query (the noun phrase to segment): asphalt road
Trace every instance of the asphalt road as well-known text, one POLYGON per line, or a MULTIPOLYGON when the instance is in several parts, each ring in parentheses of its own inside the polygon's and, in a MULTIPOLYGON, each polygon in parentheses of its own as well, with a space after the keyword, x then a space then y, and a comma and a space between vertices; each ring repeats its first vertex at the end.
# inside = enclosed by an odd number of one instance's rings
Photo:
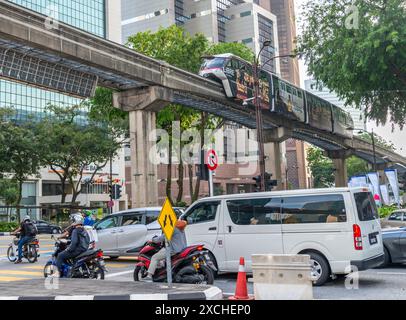
MULTIPOLYGON (((374 269, 360 272, 354 275, 350 278, 341 278, 329 282, 322 287, 314 287, 313 291, 315 299, 346 299, 357 300, 384 299, 395 300, 399 299, 406 300, 406 265, 396 265, 383 269, 374 269)), ((22 264, 14 265, 8 261, 6 255, 8 245, 11 241, 12 237, 0 237, 0 282, 16 281, 27 279, 34 279, 43 278, 42 268, 53 252, 54 242, 49 235, 40 235, 40 257, 38 262, 31 264, 24 260, 22 264)), ((134 266, 134 260, 130 258, 120 258, 114 261, 106 260, 108 272, 105 277, 110 280, 123 281, 132 281, 134 266)), ((225 274, 218 277, 215 281, 215 285, 222 289, 226 296, 234 293, 236 282, 236 274, 225 274)), ((253 294, 253 284, 248 281, 248 288, 249 294, 253 294)))

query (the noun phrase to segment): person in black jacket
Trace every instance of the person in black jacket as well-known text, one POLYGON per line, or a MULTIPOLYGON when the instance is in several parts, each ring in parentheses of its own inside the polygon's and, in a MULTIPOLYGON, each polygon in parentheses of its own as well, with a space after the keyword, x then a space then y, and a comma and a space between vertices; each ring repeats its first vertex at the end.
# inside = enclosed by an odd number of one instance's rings
POLYGON ((73 224, 72 222, 73 230, 71 236, 71 242, 68 248, 62 252, 57 255, 56 265, 60 275, 62 270, 61 269, 63 264, 65 260, 77 257, 78 256, 88 250, 90 242, 89 236, 87 232, 83 227, 83 218, 80 214, 76 214, 72 216, 73 224))
POLYGON ((20 234, 20 239, 18 243, 18 258, 15 262, 15 264, 21 263, 22 261, 23 250, 23 246, 28 243, 34 239, 37 233, 37 230, 35 226, 31 220, 29 215, 25 216, 18 229, 11 233, 13 235, 20 234))

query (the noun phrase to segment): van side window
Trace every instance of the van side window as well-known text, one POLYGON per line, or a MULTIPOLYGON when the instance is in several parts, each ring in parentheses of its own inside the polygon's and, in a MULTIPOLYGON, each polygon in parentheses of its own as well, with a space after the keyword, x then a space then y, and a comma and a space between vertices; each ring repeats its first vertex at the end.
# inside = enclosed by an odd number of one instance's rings
MULTIPOLYGON (((151 223, 157 220, 157 219, 159 215, 160 211, 146 211, 145 214, 145 223, 146 225, 151 223)), ((176 214, 176 211, 175 212, 176 214)))
POLYGON ((402 219, 403 213, 401 212, 396 212, 392 213, 389 217, 388 220, 401 221, 402 221, 402 219))
POLYGON ((345 205, 344 200, 342 195, 336 194, 338 195, 316 195, 287 197, 282 199, 282 223, 285 224, 310 223, 323 223, 342 222, 346 222, 347 220, 345 205))
POLYGON ((121 226, 133 225, 137 224, 141 224, 143 212, 136 212, 138 213, 130 214, 126 214, 122 216, 121 226))
POLYGON ((368 221, 372 220, 377 219, 379 218, 378 211, 373 197, 371 192, 359 192, 354 194, 354 196, 357 208, 359 220, 362 221, 368 221))
POLYGON ((280 198, 265 198, 261 199, 253 199, 231 200, 227 201, 227 206, 231 219, 234 224, 241 225, 253 225, 276 224, 280 224, 280 198))
POLYGON ((188 212, 186 216, 185 216, 188 223, 189 224, 193 224, 205 222, 214 221, 216 217, 217 211, 217 209, 220 203, 220 201, 217 201, 213 202, 203 202, 196 205, 188 212))

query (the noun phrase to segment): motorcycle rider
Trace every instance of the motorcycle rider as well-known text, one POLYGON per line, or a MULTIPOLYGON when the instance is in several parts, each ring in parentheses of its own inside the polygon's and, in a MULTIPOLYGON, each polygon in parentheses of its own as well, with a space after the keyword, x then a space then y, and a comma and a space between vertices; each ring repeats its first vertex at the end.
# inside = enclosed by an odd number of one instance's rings
POLYGON ((84 210, 84 226, 93 226, 95 222, 95 221, 92 217, 93 214, 91 210, 84 210))
POLYGON ((20 232, 20 239, 18 243, 18 258, 15 262, 15 264, 21 263, 23 254, 22 255, 23 246, 33 240, 33 239, 37 234, 38 233, 37 229, 33 223, 30 218, 30 216, 26 215, 20 225, 20 227, 10 234, 15 235, 20 232))
MULTIPOLYGON (((187 222, 183 220, 177 220, 173 235, 171 240, 169 244, 169 248, 171 253, 171 256, 178 253, 182 251, 187 247, 187 243, 184 229, 186 228, 187 222)), ((143 279, 147 280, 151 280, 156 270, 158 262, 166 257, 166 252, 167 248, 164 247, 157 252, 157 253, 152 256, 150 265, 147 272, 147 276, 143 279)), ((161 236, 153 238, 151 242, 158 243, 165 241, 165 236, 163 233, 161 236)))
MULTIPOLYGON (((71 235, 71 242, 68 248, 62 252, 58 254, 56 262, 56 267, 57 265, 59 276, 62 270, 62 265, 66 259, 74 258, 78 256, 88 250, 90 241, 89 236, 87 232, 83 227, 83 218, 81 214, 74 214, 71 219, 72 219, 72 225, 73 229, 71 235)), ((55 275, 58 276, 58 274, 55 275)))

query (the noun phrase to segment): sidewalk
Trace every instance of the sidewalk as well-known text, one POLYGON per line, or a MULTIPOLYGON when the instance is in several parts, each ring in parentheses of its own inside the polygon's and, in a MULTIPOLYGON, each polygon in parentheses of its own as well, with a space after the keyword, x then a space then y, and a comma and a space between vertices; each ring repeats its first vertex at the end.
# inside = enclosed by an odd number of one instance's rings
POLYGON ((223 298, 222 290, 214 286, 181 284, 173 284, 171 289, 166 283, 128 282, 101 280, 75 279, 57 279, 58 282, 51 283, 51 279, 40 279, 0 283, 0 300, 219 300, 223 298))

